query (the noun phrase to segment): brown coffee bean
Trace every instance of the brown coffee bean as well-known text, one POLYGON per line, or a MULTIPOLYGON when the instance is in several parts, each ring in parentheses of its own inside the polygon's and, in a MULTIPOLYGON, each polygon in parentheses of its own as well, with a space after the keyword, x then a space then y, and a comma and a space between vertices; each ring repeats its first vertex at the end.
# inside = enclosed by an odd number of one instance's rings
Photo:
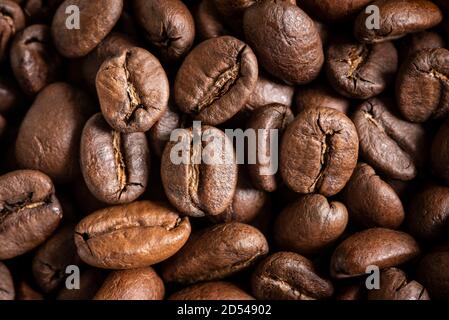
POLYGON ((318 108, 323 107, 334 109, 339 111, 347 115, 351 103, 350 100, 340 95, 327 85, 316 83, 316 84, 308 86, 301 87, 297 89, 295 101, 296 113, 298 114, 307 109, 314 109, 318 108))
POLYGON ((27 170, 21 170, 8 173, 0 177, 0 242, 2 245, 0 248, 0 260, 9 259, 20 255, 36 247, 47 239, 57 227, 62 217, 62 210, 54 192, 54 187, 49 177, 42 173, 37 171, 27 170))
POLYGON ((75 228, 75 242, 79 255, 84 262, 96 267, 112 269, 128 269, 148 266, 163 261, 177 252, 185 243, 189 237, 191 228, 188 218, 180 218, 178 214, 165 205, 147 201, 139 201, 127 205, 115 206, 97 211, 83 219, 75 228))
POLYGON ((0 301, 9 300, 14 300, 15 294, 14 285, 12 277, 9 270, 8 269, 4 264, 0 262, 0 301))
POLYGON ((347 20, 360 12, 363 8, 369 4, 373 0, 337 0, 339 1, 331 0, 322 0, 318 1, 314 0, 304 0, 299 3, 303 6, 308 10, 315 16, 320 19, 326 22, 339 22, 345 20, 347 20))
POLYGON ((438 131, 433 140, 431 150, 431 158, 432 168, 437 175, 442 180, 447 183, 449 182, 449 165, 448 160, 449 143, 448 139, 449 131, 449 119, 443 123, 443 124, 438 131))
POLYGON ((356 165, 358 153, 358 137, 353 122, 342 113, 336 110, 327 108, 307 109, 296 117, 296 118, 288 127, 283 137, 280 150, 280 169, 284 181, 293 191, 301 193, 320 193, 326 196, 330 196, 339 192, 345 185, 349 179, 356 165))
POLYGON ((365 273, 368 266, 375 266, 381 269, 400 265, 416 257, 420 252, 418 245, 414 239, 409 235, 403 232, 380 228, 372 228, 353 234, 342 242, 335 250, 332 256, 331 263, 331 272, 333 277, 339 278, 354 277, 365 273))
POLYGON ((205 0, 201 0, 198 6, 194 16, 195 20, 196 33, 200 40, 204 41, 211 38, 223 36, 231 34, 227 28, 222 20, 222 17, 216 8, 213 1, 205 0))
POLYGON ((263 260, 257 268, 252 277, 252 289, 256 298, 264 300, 314 300, 330 298, 333 293, 333 287, 330 281, 322 278, 318 275, 311 261, 301 255, 289 252, 278 252, 263 260))
POLYGON ((436 32, 432 31, 422 31, 424 32, 415 33, 408 36, 403 39, 400 43, 400 55, 404 58, 400 60, 402 60, 417 53, 419 51, 425 49, 432 49, 441 48, 445 47, 445 42, 442 36, 436 32))
POLYGON ((15 34, 20 31, 25 27, 25 17, 21 8, 18 4, 12 1, 8 0, 1 0, 0 3, 0 61, 3 61, 6 57, 8 55, 9 45, 15 34))
POLYGON ((63 287, 58 294, 56 298, 58 300, 91 300, 95 295, 101 286, 104 281, 105 277, 103 270, 93 268, 89 268, 86 270, 81 272, 80 281, 80 287, 78 290, 68 289, 67 287, 63 287))
POLYGON ((162 300, 164 296, 165 290, 163 282, 151 267, 147 267, 143 268, 127 270, 112 271, 106 279, 101 287, 95 295, 94 300, 162 300))
POLYGON ((170 138, 172 131, 178 128, 182 127, 182 117, 174 107, 169 103, 167 109, 162 116, 152 127, 148 133, 148 138, 152 149, 159 158, 162 157, 163 152, 166 145, 170 138))
POLYGON ((345 286, 339 289, 335 296, 335 299, 338 300, 352 301, 357 300, 365 300, 365 284, 359 283, 355 283, 357 284, 353 284, 345 286))
POLYGON ((254 300, 254 298, 232 283, 220 281, 214 281, 212 282, 207 282, 194 285, 181 290, 171 295, 168 300, 235 300, 254 300))
POLYGON ((327 247, 334 242, 341 236, 345 229, 348 221, 348 213, 344 205, 339 202, 329 202, 324 196, 316 194, 310 194, 302 197, 282 211, 278 217, 274 226, 274 235, 276 242, 281 248, 304 254, 308 254, 315 253, 327 247))
POLYGON ((0 77, 0 113, 5 114, 9 113, 17 109, 21 102, 21 93, 18 87, 11 77, 2 74, 0 77))
POLYGON ((44 296, 39 292, 29 285, 26 281, 22 280, 16 287, 16 300, 29 300, 33 301, 38 300, 44 300, 44 296))
POLYGON ((423 284, 428 291, 431 298, 439 300, 447 300, 449 297, 449 275, 446 270, 449 268, 449 252, 446 250, 443 251, 437 250, 433 252, 426 254, 419 263, 417 271, 417 278, 419 282, 423 284))
POLYGON ((163 279, 168 282, 193 283, 201 281, 216 280, 224 278, 249 267, 253 264, 262 256, 268 252, 268 244, 265 238, 261 232, 255 228, 248 225, 236 222, 231 222, 214 226, 203 230, 199 233, 193 234, 185 246, 172 258, 167 261, 164 265, 162 273, 163 279))

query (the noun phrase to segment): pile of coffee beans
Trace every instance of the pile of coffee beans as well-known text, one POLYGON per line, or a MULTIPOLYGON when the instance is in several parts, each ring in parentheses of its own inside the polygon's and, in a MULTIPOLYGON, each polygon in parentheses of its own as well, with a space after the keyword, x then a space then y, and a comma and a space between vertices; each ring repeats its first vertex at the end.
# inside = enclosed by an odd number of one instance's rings
POLYGON ((449 298, 449 0, 223 0, 0 0, 0 300, 65 299, 221 300, 232 299, 440 300, 449 298))

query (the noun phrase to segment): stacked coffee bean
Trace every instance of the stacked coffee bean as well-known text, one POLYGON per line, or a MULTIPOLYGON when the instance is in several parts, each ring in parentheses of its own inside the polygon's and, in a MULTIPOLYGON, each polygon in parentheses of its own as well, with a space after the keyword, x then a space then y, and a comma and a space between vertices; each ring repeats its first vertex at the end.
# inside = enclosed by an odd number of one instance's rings
POLYGON ((196 0, 0 0, 0 299, 321 299, 401 299, 420 300, 449 298, 449 56, 449 0, 300 0, 196 0))

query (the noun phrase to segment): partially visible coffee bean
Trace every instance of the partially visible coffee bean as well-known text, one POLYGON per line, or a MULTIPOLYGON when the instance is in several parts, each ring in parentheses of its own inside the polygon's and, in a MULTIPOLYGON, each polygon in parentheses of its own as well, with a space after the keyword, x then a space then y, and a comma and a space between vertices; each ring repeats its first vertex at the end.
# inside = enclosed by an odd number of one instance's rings
POLYGON ((75 228, 75 243, 77 247, 78 253, 82 260, 91 265, 96 267, 112 269, 130 269, 148 266, 165 260, 177 252, 186 242, 190 234, 191 228, 188 218, 180 218, 178 214, 167 206, 149 201, 140 201, 125 205, 111 207, 97 211, 83 219, 75 228))
POLYGON ((57 300, 91 300, 95 295, 103 283, 105 276, 103 270, 98 269, 94 268, 89 268, 86 270, 81 272, 80 281, 80 286, 78 290, 69 289, 64 286, 59 292, 56 297, 57 300))
POLYGON ((336 92, 328 85, 319 83, 315 83, 315 84, 308 86, 299 87, 296 92, 295 105, 297 115, 306 109, 314 109, 318 108, 323 107, 334 109, 339 111, 347 115, 351 104, 350 100, 340 95, 336 92))
POLYGON ((155 154, 160 158, 162 155, 165 147, 170 138, 172 131, 178 128, 182 127, 182 117, 174 107, 169 103, 167 109, 162 116, 152 127, 148 133, 149 142, 155 154))
POLYGON ((210 282, 206 282, 190 286, 175 293, 170 296, 167 300, 236 300, 254 300, 254 298, 235 285, 231 283, 222 281, 214 281, 210 282))
POLYGON ((369 4, 373 0, 341 0, 337 1, 331 0, 322 0, 318 1, 314 0, 303 0, 298 4, 308 10, 316 17, 326 22, 335 22, 340 21, 347 20, 360 12, 365 6, 369 4))
POLYGON ((434 138, 431 149, 431 158, 432 168, 436 175, 442 180, 446 183, 449 183, 449 158, 448 154, 449 150, 449 120, 446 120, 441 126, 434 138))
POLYGON ((2 75, 0 77, 0 113, 5 114, 13 111, 20 105, 21 99, 21 94, 19 89, 14 82, 11 77, 2 75))
POLYGON ((441 48, 445 47, 445 42, 443 38, 439 33, 432 31, 425 31, 413 34, 412 34, 404 38, 400 43, 400 55, 403 59, 403 60, 409 56, 416 54, 419 51, 425 49, 432 49, 441 48))
POLYGON ((289 252, 278 252, 263 260, 259 265, 253 275, 251 280, 253 292, 256 298, 264 300, 314 300, 330 298, 334 290, 332 284, 329 280, 324 279, 318 275, 311 261, 301 255, 289 252))
POLYGON ((59 5, 64 1, 62 0, 19 0, 22 4, 23 11, 27 18, 28 22, 35 23, 47 23, 51 22, 51 18, 52 18, 59 5))
POLYGON ((217 10, 215 6, 213 1, 207 0, 201 0, 198 6, 194 17, 195 19, 196 33, 199 39, 203 41, 211 38, 218 37, 231 34, 225 25, 221 18, 222 17, 217 10))
POLYGON ((365 300, 365 284, 359 283, 354 283, 356 284, 352 284, 339 288, 339 289, 334 298, 338 301, 342 300, 347 301, 365 300))
POLYGON ((8 0, 1 0, 0 3, 0 61, 2 61, 7 57, 10 43, 16 33, 22 30, 25 26, 25 17, 21 8, 18 4, 12 1, 8 0))
POLYGON ((262 256, 268 252, 268 245, 267 241, 261 232, 255 228, 248 225, 236 222, 231 222, 214 226, 203 230, 196 234, 193 234, 184 247, 173 257, 164 264, 162 274, 163 279, 168 282, 191 283, 202 281, 215 280, 227 277, 252 265, 262 256))
POLYGON ((29 251, 44 242, 58 226, 62 218, 62 210, 56 197, 53 184, 49 177, 42 173, 37 171, 27 170, 21 170, 8 173, 0 177, 0 242, 2 245, 0 248, 0 260, 10 259, 29 251))
POLYGON ((437 251, 426 254, 419 263, 417 271, 417 280, 424 285, 432 299, 445 300, 449 299, 449 275, 446 271, 449 267, 449 252, 436 250, 437 251))
POLYGON ((5 300, 14 300, 15 294, 14 285, 12 277, 9 270, 8 269, 4 264, 0 262, 0 301, 5 300))
POLYGON ((21 280, 17 286, 16 284, 16 300, 32 300, 30 301, 39 300, 44 300, 44 296, 39 292, 29 285, 26 281, 22 280, 22 282, 21 280))

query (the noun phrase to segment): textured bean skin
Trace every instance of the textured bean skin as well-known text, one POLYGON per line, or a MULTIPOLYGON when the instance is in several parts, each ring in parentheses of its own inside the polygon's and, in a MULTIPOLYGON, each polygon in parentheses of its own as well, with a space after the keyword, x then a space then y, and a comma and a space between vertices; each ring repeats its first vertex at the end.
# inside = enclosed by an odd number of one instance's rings
POLYGON ((351 104, 349 99, 343 97, 336 92, 330 87, 326 85, 318 84, 306 86, 297 89, 295 101, 296 114, 300 114, 303 110, 310 108, 316 108, 325 107, 334 109, 346 114, 348 113, 351 104))
POLYGON ((190 286, 175 293, 170 296, 167 300, 254 300, 254 298, 235 285, 231 283, 222 281, 211 281, 190 286))
POLYGON ((3 0, 0 4, 0 10, 2 13, 0 17, 0 61, 2 61, 6 58, 10 43, 12 40, 16 32, 18 32, 25 27, 25 17, 23 12, 21 8, 18 4, 13 1, 7 0, 3 0))
POLYGON ((446 251, 435 250, 437 251, 429 253, 422 258, 418 265, 417 276, 418 281, 423 284, 428 291, 430 296, 432 299, 447 300, 449 297, 449 279, 446 271, 449 265, 449 253, 446 251))

